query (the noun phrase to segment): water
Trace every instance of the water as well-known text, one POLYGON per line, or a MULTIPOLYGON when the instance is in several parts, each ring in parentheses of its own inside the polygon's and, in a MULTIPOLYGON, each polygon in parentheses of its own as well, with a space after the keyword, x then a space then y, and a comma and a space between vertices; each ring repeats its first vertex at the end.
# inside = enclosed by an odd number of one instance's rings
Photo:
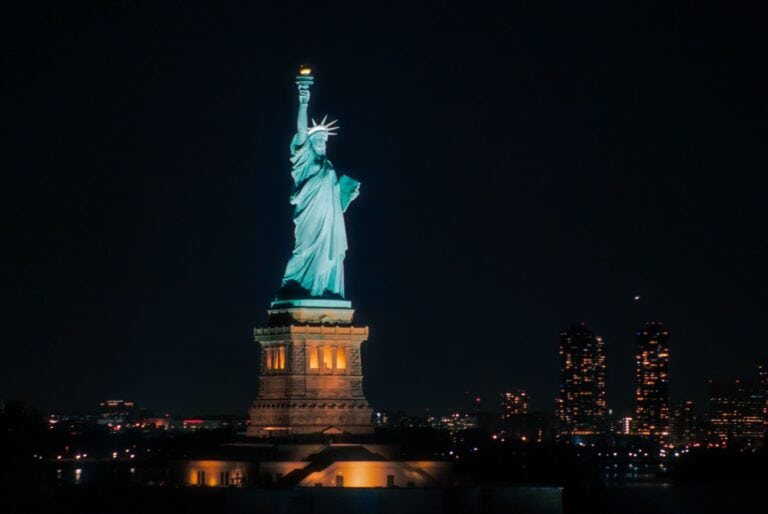
POLYGON ((754 514, 765 514, 768 510, 768 489, 758 484, 734 484, 691 482, 675 482, 660 480, 619 483, 606 483, 602 486, 588 491, 565 491, 564 514, 754 514))

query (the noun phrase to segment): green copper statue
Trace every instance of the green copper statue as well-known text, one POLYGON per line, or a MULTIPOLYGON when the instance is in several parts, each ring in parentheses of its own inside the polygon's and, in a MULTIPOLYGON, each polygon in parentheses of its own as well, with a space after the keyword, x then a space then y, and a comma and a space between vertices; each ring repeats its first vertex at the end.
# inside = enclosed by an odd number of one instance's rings
POLYGON ((312 127, 308 126, 308 105, 310 97, 309 87, 313 82, 310 68, 302 67, 297 78, 299 103, 297 129, 290 146, 294 189, 289 202, 295 206, 293 219, 295 226, 295 246, 285 271, 278 299, 305 299, 317 298, 344 299, 344 280, 343 261, 348 247, 343 213, 351 202, 358 196, 360 183, 346 176, 338 178, 331 162, 326 155, 326 144, 328 139, 338 129, 334 122, 326 123, 327 116, 318 124, 312 119, 312 127))

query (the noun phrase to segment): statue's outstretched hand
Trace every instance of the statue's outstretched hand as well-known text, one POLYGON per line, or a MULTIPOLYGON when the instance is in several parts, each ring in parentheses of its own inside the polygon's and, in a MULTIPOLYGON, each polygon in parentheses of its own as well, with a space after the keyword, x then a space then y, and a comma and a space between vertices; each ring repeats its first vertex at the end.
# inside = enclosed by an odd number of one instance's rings
POLYGON ((309 102, 310 97, 310 93, 309 89, 305 87, 299 86, 299 100, 300 104, 308 104, 309 102))

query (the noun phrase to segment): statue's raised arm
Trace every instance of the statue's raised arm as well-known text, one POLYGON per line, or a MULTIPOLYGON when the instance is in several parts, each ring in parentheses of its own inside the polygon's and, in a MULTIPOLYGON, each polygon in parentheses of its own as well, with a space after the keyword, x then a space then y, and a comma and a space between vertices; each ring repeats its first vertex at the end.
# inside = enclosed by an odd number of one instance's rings
POLYGON ((298 88, 299 94, 299 102, 297 122, 296 144, 299 145, 303 144, 306 140, 308 127, 308 106, 310 95, 309 86, 307 85, 299 84, 298 88))
POLYGON ((347 240, 343 213, 359 193, 359 182, 344 175, 339 179, 331 162, 326 155, 327 141, 338 129, 335 121, 326 123, 327 117, 323 117, 319 124, 312 120, 312 127, 308 123, 308 105, 313 78, 309 69, 303 66, 296 80, 299 92, 299 103, 296 134, 291 145, 292 176, 294 180, 294 189, 290 201, 294 206, 295 246, 284 275, 278 299, 344 298, 344 283, 343 262, 347 248, 347 240))

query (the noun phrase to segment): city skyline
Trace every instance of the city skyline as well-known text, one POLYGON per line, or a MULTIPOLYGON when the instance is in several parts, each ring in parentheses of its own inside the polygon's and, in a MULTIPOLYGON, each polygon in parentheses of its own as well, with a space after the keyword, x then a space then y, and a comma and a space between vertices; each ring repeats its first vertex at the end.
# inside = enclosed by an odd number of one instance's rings
POLYGON ((588 14, 572 6, 561 19, 524 12, 479 26, 458 17, 441 24, 430 14, 410 21, 386 20, 378 33, 352 14, 316 19, 324 34, 295 30, 293 17, 272 19, 259 9, 190 8, 182 15, 170 5, 123 14, 117 6, 80 6, 54 14, 9 8, 8 82, 4 148, 3 359, 0 365, 0 396, 45 408, 85 408, 107 397, 123 397, 160 410, 245 412, 256 394, 258 352, 250 331, 265 321, 264 306, 274 299, 291 245, 290 165, 286 157, 296 99, 290 89, 298 64, 311 63, 321 85, 313 93, 318 110, 339 118, 345 136, 328 144, 338 171, 353 171, 365 186, 348 218, 347 293, 360 324, 373 327, 363 352, 366 395, 374 409, 446 410, 470 391, 486 398, 520 386, 530 393, 532 410, 551 410, 558 386, 558 334, 573 320, 584 322, 605 340, 607 405, 616 412, 631 413, 634 394, 634 330, 649 320, 662 320, 673 335, 670 398, 706 404, 709 378, 747 376, 763 351, 764 292, 768 287, 765 190, 760 107, 766 79, 758 47, 744 42, 754 21, 740 17, 724 20, 706 12, 660 14, 650 7, 618 7, 588 14))
MULTIPOLYGON (((713 394, 713 386, 719 391, 729 391, 726 401, 734 401, 741 393, 740 383, 752 391, 758 391, 762 402, 761 415, 768 413, 768 382, 766 370, 767 357, 759 358, 752 372, 735 377, 707 380, 708 391, 706 401, 697 404, 691 400, 655 398, 666 405, 666 414, 662 416, 667 433, 661 434, 648 430, 641 418, 647 416, 638 410, 638 377, 635 377, 635 397, 631 410, 624 412, 615 411, 604 399, 606 387, 604 382, 597 386, 597 395, 588 401, 588 408, 595 412, 589 414, 588 429, 572 435, 595 435, 619 431, 650 437, 660 437, 664 440, 684 439, 689 436, 691 420, 716 414, 722 408, 716 405, 718 401, 713 394), (683 423, 682 427, 675 428, 676 420, 683 423), (618 430, 611 423, 618 423, 622 430, 618 430)), ((497 391, 488 397, 476 396, 467 391, 444 409, 426 409, 422 412, 407 411, 402 408, 375 409, 374 418, 384 413, 398 413, 405 416, 422 417, 483 414, 495 414, 502 420, 528 414, 541 414, 551 416, 556 423, 560 423, 560 432, 566 439, 572 428, 566 428, 571 423, 562 417, 571 410, 560 400, 565 398, 565 391, 574 390, 572 384, 563 386, 561 381, 561 394, 556 396, 553 409, 531 408, 531 398, 524 386, 515 388, 510 391, 497 391)), ((587 346, 594 346, 597 350, 597 356, 601 354, 602 338, 589 331, 583 323, 575 323, 560 334, 561 350, 565 344, 574 349, 582 349, 584 336, 591 341, 587 346), (569 340, 573 334, 578 340, 574 343, 569 340)), ((206 411, 194 408, 183 412, 173 411, 173 416, 201 415, 249 417, 245 414, 218 410, 206 411)), ((603 355, 599 365, 582 362, 579 372, 599 379, 604 377, 606 367, 603 355)), ((76 409, 59 406, 48 410, 53 413, 81 414, 92 411, 93 405, 76 409)), ((136 405, 133 401, 112 399, 98 402, 100 409, 117 405, 136 405)), ((573 372, 572 367, 561 367, 561 377, 573 372)), ((644 328, 657 327, 665 328, 659 322, 648 322, 644 328)), ((636 361, 635 365, 640 378, 647 375, 636 361)), ((653 384, 644 384, 643 389, 655 390, 653 384)), ((164 408, 165 416, 170 416, 172 408, 164 408)), ((750 407, 749 416, 756 415, 754 408, 750 407)), ((268 368, 270 360, 266 359, 263 365, 268 368)), ((280 363, 279 354, 272 363, 280 363)), ((5 401, 18 402, 14 399, 0 399, 5 401)), ((38 405, 29 405, 30 408, 37 409, 38 405)), ((637 337, 644 332, 638 330, 637 337)))
MULTIPOLYGON (((613 412, 602 403, 601 386, 593 387, 588 383, 598 381, 603 372, 600 368, 600 338, 581 324, 575 324, 561 334, 562 362, 571 362, 573 354, 586 354, 581 359, 560 368, 563 378, 573 374, 574 380, 566 379, 554 411, 550 413, 529 409, 530 396, 524 388, 503 392, 492 398, 466 397, 466 403, 457 408, 422 415, 396 410, 370 412, 372 427, 390 429, 425 427, 452 432, 478 429, 491 434, 494 440, 512 436, 527 442, 583 445, 603 441, 605 437, 629 436, 638 437, 657 445, 683 448, 700 447, 761 447, 768 430, 768 391, 764 378, 765 357, 760 359, 753 375, 745 379, 709 380, 708 402, 695 406, 692 400, 664 401, 663 387, 659 396, 655 378, 649 382, 645 379, 657 373, 659 366, 651 364, 655 356, 645 357, 650 361, 639 366, 639 391, 650 396, 645 402, 636 401, 634 415, 626 416, 613 412), (597 365, 591 363, 594 356, 598 356, 597 365), (588 398, 580 398, 586 390, 588 398)), ((237 424, 243 432, 251 424, 244 414, 217 412, 157 413, 128 399, 108 399, 79 412, 60 410, 43 413, 30 406, 0 403, 0 408, 22 409, 27 408, 53 423, 65 421, 106 426, 115 431, 147 428, 196 430, 232 427, 237 424)), ((662 324, 651 322, 638 332, 638 351, 659 345, 657 338, 668 336, 662 324)), ((661 342, 660 349, 669 352, 665 342, 661 342)))

